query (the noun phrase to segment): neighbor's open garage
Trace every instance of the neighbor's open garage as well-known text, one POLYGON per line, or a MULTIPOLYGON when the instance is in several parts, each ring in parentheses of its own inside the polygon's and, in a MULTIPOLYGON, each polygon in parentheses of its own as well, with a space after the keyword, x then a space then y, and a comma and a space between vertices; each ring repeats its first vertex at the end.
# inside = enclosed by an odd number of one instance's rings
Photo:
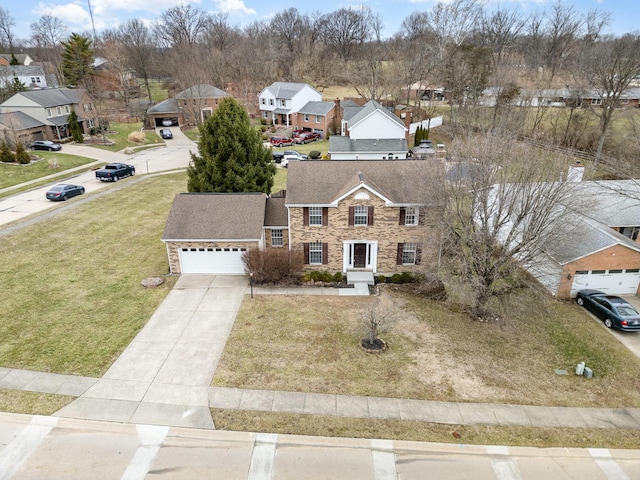
POLYGON ((212 274, 241 275, 245 275, 245 268, 242 259, 242 255, 246 248, 236 247, 232 248, 180 248, 180 265, 182 274, 212 274))
POLYGON ((582 289, 593 289, 600 290, 608 294, 619 295, 633 295, 637 292, 640 281, 640 269, 633 269, 605 270, 588 270, 576 271, 571 291, 571 296, 575 296, 578 291, 582 289))

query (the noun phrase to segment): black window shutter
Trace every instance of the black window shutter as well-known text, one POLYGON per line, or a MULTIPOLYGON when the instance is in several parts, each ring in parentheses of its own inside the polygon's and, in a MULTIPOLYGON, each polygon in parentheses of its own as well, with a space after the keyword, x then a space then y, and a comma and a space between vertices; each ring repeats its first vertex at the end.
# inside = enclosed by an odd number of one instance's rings
POLYGON ((399 211, 399 225, 404 225, 405 223, 406 208, 405 207, 401 207, 399 211))
POLYGON ((398 243, 397 246, 397 254, 396 265, 402 265, 403 247, 404 249, 403 243, 398 243))
POLYGON ((426 209, 422 207, 418 207, 418 224, 421 225, 425 225, 426 209))
POLYGON ((367 222, 370 226, 374 224, 374 208, 373 206, 369 206, 367 210, 368 210, 368 218, 367 222))
POLYGON ((415 265, 419 265, 421 264, 422 248, 420 244, 418 244, 417 243, 416 248, 415 265))
POLYGON ((328 243, 322 243, 322 264, 324 264, 324 265, 328 264, 328 243))
POLYGON ((324 226, 328 226, 328 207, 323 207, 322 210, 322 225, 324 226))
POLYGON ((354 207, 352 206, 350 207, 349 208, 349 215, 348 222, 349 226, 353 226, 354 224, 354 207))
POLYGON ((310 263, 309 256, 309 243, 305 243, 303 244, 304 258, 304 264, 308 264, 310 263))
POLYGON ((308 226, 309 224, 309 208, 307 207, 303 207, 303 224, 304 226, 308 226))

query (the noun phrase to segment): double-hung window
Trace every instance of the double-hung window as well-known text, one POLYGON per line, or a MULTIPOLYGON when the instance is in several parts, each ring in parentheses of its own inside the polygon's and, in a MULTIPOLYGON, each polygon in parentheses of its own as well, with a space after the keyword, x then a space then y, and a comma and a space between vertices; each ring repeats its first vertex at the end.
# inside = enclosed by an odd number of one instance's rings
POLYGON ((415 243, 404 243, 402 253, 402 264, 416 264, 416 253, 417 249, 415 243))
POLYGON ((354 211, 354 225, 368 225, 368 206, 355 206, 354 211))
POLYGON ((319 115, 315 115, 315 122, 317 123, 321 123, 321 119, 323 118, 319 115))
POLYGON ((321 226, 322 224, 322 207, 309 207, 309 225, 316 225, 321 226))
POLYGON ((309 264, 322 264, 322 242, 310 242, 309 245, 309 264))
POLYGON ((282 247, 283 245, 283 230, 281 229, 272 229, 271 232, 271 246, 274 247, 282 247))
POLYGON ((309 118, 309 114, 304 114, 304 120, 305 122, 309 122, 310 116, 309 118))
POLYGON ((404 224, 407 225, 418 225, 419 213, 419 208, 417 207, 406 207, 405 209, 404 224))

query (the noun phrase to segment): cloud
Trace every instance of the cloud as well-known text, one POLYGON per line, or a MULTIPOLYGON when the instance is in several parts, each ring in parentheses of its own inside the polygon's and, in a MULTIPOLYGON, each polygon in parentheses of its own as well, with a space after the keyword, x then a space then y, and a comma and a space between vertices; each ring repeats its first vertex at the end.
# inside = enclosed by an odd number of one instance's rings
POLYGON ((257 13, 255 9, 246 7, 243 0, 214 0, 214 2, 217 6, 221 12, 226 13, 233 14, 237 14, 254 15, 257 13))
POLYGON ((59 19, 72 30, 82 29, 80 30, 91 29, 91 19, 88 11, 78 4, 76 3, 70 3, 62 5, 46 4, 40 3, 31 11, 39 17, 45 15, 50 15, 59 19))

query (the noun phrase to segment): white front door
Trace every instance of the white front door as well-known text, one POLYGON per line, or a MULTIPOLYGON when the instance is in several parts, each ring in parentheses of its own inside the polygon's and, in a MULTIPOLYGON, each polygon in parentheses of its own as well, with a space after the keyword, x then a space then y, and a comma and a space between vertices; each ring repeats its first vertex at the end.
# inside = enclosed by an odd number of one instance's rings
POLYGON ((345 241, 343 244, 343 272, 347 272, 347 270, 360 269, 371 270, 374 274, 377 269, 377 255, 378 245, 377 241, 359 240, 355 240, 351 241, 345 241))

